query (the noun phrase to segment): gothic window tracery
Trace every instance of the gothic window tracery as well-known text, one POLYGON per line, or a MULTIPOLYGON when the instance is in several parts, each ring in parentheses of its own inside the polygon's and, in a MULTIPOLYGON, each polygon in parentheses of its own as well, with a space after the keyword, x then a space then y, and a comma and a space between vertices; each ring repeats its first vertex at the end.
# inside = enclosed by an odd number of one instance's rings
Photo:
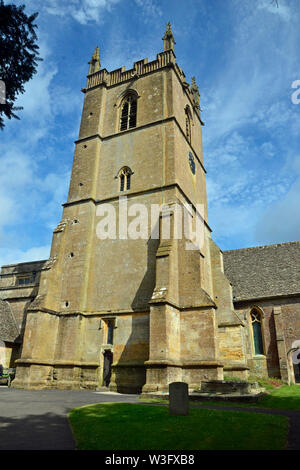
POLYGON ((262 326, 262 316, 260 312, 256 309, 252 309, 250 315, 251 322, 252 328, 253 341, 254 353, 256 355, 263 355, 264 353, 263 341, 262 326))
POLYGON ((130 189, 131 183, 131 175, 133 174, 132 170, 128 167, 123 167, 119 172, 118 176, 119 178, 119 187, 120 191, 125 191, 130 189))

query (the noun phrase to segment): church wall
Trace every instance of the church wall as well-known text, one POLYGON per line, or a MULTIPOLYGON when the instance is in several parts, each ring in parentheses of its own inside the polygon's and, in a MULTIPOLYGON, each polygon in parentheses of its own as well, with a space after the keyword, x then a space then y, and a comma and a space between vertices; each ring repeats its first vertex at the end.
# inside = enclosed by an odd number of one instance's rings
POLYGON ((40 291, 43 292, 47 299, 47 308, 65 313, 77 311, 86 308, 85 288, 89 269, 90 258, 92 255, 92 247, 89 242, 94 230, 94 223, 95 206, 93 202, 88 201, 79 205, 73 205, 65 207, 62 221, 54 232, 53 243, 51 253, 53 260, 52 268, 41 279, 41 286, 40 291))
POLYGON ((43 267, 44 261, 37 261, 39 262, 34 262, 15 264, 3 266, 1 268, 0 283, 0 299, 8 301, 12 309, 12 310, 16 324, 21 334, 23 333, 27 305, 34 299, 37 294, 39 282, 40 281, 41 269, 43 267), (32 279, 29 285, 19 285, 17 280, 21 277, 28 277, 32 279))
POLYGON ((205 310, 186 310, 181 313, 181 335, 180 339, 181 343, 181 361, 215 361, 217 356, 217 342, 214 333, 216 329, 215 320, 215 309, 205 310))
POLYGON ((202 130, 199 118, 194 110, 190 100, 187 96, 182 85, 182 82, 178 78, 174 71, 171 76, 172 78, 173 100, 173 113, 176 119, 184 134, 186 134, 186 115, 185 110, 186 106, 189 106, 192 115, 191 124, 191 149, 195 151, 198 157, 203 165, 202 135, 202 130))
POLYGON ((28 305, 30 305, 32 298, 28 298, 26 294, 25 293, 26 297, 24 299, 20 298, 14 299, 16 298, 9 299, 9 301, 6 296, 6 300, 8 300, 11 307, 16 323, 16 324, 21 336, 23 336, 25 326, 26 316, 26 309, 28 305))
POLYGON ((114 331, 114 342, 113 347, 114 363, 123 364, 136 364, 138 363, 143 364, 146 359, 147 361, 149 354, 149 314, 136 314, 130 315, 119 315, 117 318, 117 325, 114 331))
POLYGON ((54 315, 46 315, 42 313, 33 313, 29 312, 27 316, 26 323, 27 328, 26 329, 23 344, 22 353, 22 357, 28 359, 34 357, 47 362, 53 358, 54 354, 58 321, 58 317, 54 315))
POLYGON ((75 148, 72 172, 72 176, 69 189, 68 202, 75 201, 81 199, 86 199, 92 197, 96 198, 96 184, 98 180, 99 168, 99 163, 101 147, 101 141, 96 137, 92 137, 86 141, 78 143, 75 148))
POLYGON ((3 368, 7 368, 14 367, 14 362, 15 352, 16 346, 12 343, 0 341, 0 365, 4 366, 3 367, 3 368))
MULTIPOLYGON (((110 388, 116 391, 126 393, 126 392, 133 393, 140 391, 146 380, 145 375, 145 368, 144 363, 149 357, 149 314, 136 313, 132 315, 120 315, 115 317, 115 325, 113 346, 111 350, 113 354, 112 377, 110 388)), ((101 367, 100 372, 100 383, 103 374, 103 370, 101 367)), ((106 347, 102 345, 101 352, 106 347)), ((101 363, 103 368, 103 359, 101 363)))
MULTIPOLYGON (((136 132, 130 132, 119 135, 117 139, 113 138, 105 141, 102 145, 102 149, 99 167, 99 175, 97 189, 97 199, 103 199, 120 196, 119 182, 118 173, 122 167, 127 166, 135 173, 131 177, 131 192, 135 192, 148 190, 160 187, 165 183, 163 178, 164 172, 164 145, 162 129, 158 126, 145 128, 140 130, 137 137, 136 132)), ((169 132, 170 124, 165 126, 165 132, 169 132)))
POLYGON ((15 342, 5 342, 6 350, 5 367, 15 367, 15 360, 19 358, 21 354, 21 346, 25 327, 27 308, 31 303, 37 294, 41 271, 40 271, 46 261, 40 261, 36 262, 32 262, 7 265, 1 267, 0 284, 0 299, 8 302, 10 306, 14 321, 19 335, 16 334, 15 342), (24 277, 32 279, 30 283, 25 285, 19 285, 18 279, 24 277))
POLYGON ((79 133, 79 139, 82 139, 102 133, 102 129, 101 125, 102 121, 101 117, 104 112, 105 108, 106 94, 106 87, 98 87, 93 89, 92 89, 87 93, 85 93, 83 107, 82 111, 80 128, 79 133))
POLYGON ((245 354, 245 350, 243 338, 243 333, 244 327, 239 325, 232 325, 230 326, 222 326, 218 328, 218 340, 220 360, 224 365, 224 375, 231 376, 236 376, 246 378, 245 374, 246 368, 240 366, 248 366, 244 362, 245 354))
POLYGON ((247 327, 246 331, 247 357, 250 368, 250 374, 265 375, 272 377, 281 377, 278 351, 278 346, 277 342, 279 335, 276 331, 274 312, 274 308, 281 307, 281 316, 283 328, 283 337, 287 353, 292 346, 293 342, 300 339, 300 297, 289 297, 291 298, 264 299, 260 300, 240 302, 236 304, 236 311, 237 311, 247 327), (253 346, 253 342, 251 328, 251 324, 249 319, 251 309, 256 306, 261 308, 263 313, 263 337, 265 356, 255 358, 253 346))
POLYGON ((174 126, 174 139, 176 143, 175 148, 175 162, 176 182, 180 185, 181 189, 192 203, 203 204, 203 208, 201 208, 201 213, 207 222, 206 193, 205 173, 195 155, 191 150, 190 146, 187 141, 183 138, 180 130, 178 126, 174 126), (192 152, 194 156, 195 170, 195 174, 194 176, 191 170, 189 160, 189 153, 192 152))
POLYGON ((164 94, 164 79, 165 81, 164 71, 159 71, 155 73, 143 76, 138 79, 111 87, 107 88, 107 96, 105 112, 106 114, 103 129, 103 133, 104 137, 114 134, 119 132, 120 118, 120 108, 124 94, 129 90, 134 90, 138 96, 137 107, 137 126, 143 126, 162 119, 167 116, 165 106, 166 98, 164 94))
MULTIPOLYGON (((162 193, 158 192, 151 195, 151 201, 146 193, 127 200, 129 211, 132 204, 138 203, 143 205, 147 208, 148 222, 148 231, 146 239, 121 239, 109 240, 100 240, 94 232, 94 248, 91 271, 91 278, 95 281, 91 286, 89 292, 89 307, 90 311, 108 310, 112 311, 148 309, 148 302, 151 297, 155 284, 155 273, 156 253, 159 240, 151 237, 151 230, 150 219, 151 211, 150 202, 159 206, 163 203, 162 193)), ((117 200, 113 204, 116 210, 117 222, 117 230, 118 232, 119 208, 117 200)), ((129 228, 131 223, 135 216, 128 216, 129 228)), ((172 198, 172 190, 167 197, 165 194, 165 199, 172 198)), ((154 223, 158 223, 157 219, 153 218, 154 223)), ((97 224, 102 220, 99 216, 97 224)))

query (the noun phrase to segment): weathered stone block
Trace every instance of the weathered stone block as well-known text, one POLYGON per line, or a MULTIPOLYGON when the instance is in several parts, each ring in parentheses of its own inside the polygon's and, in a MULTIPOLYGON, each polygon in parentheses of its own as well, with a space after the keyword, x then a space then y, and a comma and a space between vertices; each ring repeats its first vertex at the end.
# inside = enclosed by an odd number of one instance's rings
POLYGON ((189 405, 188 388, 188 384, 181 382, 174 382, 169 385, 169 410, 170 414, 175 415, 180 415, 185 416, 189 414, 189 405))

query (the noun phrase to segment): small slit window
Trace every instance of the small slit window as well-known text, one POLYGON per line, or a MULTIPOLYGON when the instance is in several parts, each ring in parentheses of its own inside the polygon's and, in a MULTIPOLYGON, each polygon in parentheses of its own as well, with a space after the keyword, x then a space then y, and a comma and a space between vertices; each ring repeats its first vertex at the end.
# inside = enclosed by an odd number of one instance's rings
POLYGON ((120 129, 121 131, 136 127, 137 109, 137 99, 135 95, 131 94, 128 94, 123 101, 122 105, 121 110, 120 129))
POLYGON ((114 328, 114 322, 113 320, 109 320, 107 323, 107 344, 113 344, 114 328))

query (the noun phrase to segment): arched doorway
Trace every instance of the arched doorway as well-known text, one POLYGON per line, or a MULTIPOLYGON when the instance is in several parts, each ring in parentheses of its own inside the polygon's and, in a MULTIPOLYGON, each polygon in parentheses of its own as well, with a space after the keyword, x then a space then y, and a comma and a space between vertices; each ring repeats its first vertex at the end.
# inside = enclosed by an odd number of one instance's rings
POLYGON ((293 365, 294 371, 295 383, 296 383, 300 384, 300 349, 299 349, 295 351, 292 356, 293 358, 293 365))
POLYGON ((111 378, 112 365, 113 359, 113 355, 111 350, 105 350, 104 352, 103 371, 103 386, 108 387, 109 387, 110 382, 111 378))
POLYGON ((300 341, 295 341, 292 348, 287 352, 288 365, 289 369, 289 384, 293 384, 294 383, 299 384, 300 382, 300 346, 298 345, 300 341))

